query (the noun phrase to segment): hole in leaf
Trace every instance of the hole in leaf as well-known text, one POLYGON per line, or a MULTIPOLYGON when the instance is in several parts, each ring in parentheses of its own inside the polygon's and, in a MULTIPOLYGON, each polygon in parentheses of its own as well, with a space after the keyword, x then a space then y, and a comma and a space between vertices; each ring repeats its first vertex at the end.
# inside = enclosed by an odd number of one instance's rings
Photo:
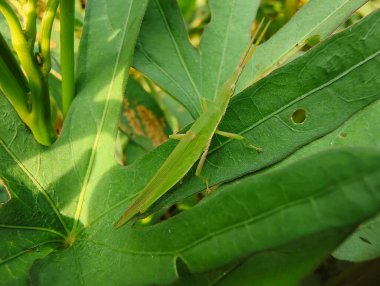
POLYGON ((306 111, 303 109, 299 109, 295 111, 294 111, 291 117, 292 121, 296 124, 300 124, 304 123, 304 122, 306 119, 306 111))
POLYGON ((7 203, 11 199, 11 195, 7 186, 5 182, 0 178, 0 207, 1 207, 7 203))

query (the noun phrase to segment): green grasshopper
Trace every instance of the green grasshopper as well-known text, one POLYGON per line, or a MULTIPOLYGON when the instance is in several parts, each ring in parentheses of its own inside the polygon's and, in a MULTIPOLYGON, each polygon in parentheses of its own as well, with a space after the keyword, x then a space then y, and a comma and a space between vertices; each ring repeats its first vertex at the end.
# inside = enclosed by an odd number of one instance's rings
MULTIPOLYGON (((269 21, 259 36, 255 44, 254 43, 256 37, 263 24, 262 20, 252 37, 240 60, 239 64, 228 81, 225 82, 218 93, 214 101, 207 102, 204 98, 201 103, 203 112, 188 131, 184 134, 173 134, 169 138, 181 140, 159 169, 145 186, 137 197, 126 210, 115 224, 115 227, 118 228, 126 223, 138 213, 143 213, 155 202, 185 176, 194 164, 199 160, 195 173, 196 176, 200 176, 201 171, 206 159, 211 140, 215 134, 239 140, 246 140, 243 136, 227 132, 219 131, 218 126, 225 113, 229 103, 235 91, 236 84, 244 68, 264 36, 265 33, 269 26, 269 21)), ((250 145, 260 153, 263 149, 250 145)))

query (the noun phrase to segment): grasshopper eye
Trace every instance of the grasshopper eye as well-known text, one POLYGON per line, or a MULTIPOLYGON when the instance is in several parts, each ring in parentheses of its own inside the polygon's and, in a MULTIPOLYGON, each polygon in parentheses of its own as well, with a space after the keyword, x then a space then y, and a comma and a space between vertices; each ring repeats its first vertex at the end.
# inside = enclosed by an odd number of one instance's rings
POLYGON ((230 87, 230 95, 232 96, 234 93, 236 88, 236 84, 232 84, 230 87))

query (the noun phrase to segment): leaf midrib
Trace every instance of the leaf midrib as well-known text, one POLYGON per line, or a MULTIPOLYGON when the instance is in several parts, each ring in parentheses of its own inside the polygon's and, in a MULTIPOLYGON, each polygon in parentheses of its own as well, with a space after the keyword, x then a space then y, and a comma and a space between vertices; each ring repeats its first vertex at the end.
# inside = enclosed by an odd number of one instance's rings
POLYGON ((83 207, 83 205, 87 191, 89 182, 91 178, 92 172, 94 165, 98 147, 101 135, 103 132, 106 116, 108 112, 110 99, 112 91, 119 65, 120 58, 122 53, 128 25, 129 25, 130 14, 132 9, 133 3, 130 3, 128 13, 126 17, 125 24, 123 28, 123 33, 121 38, 120 45, 117 55, 111 81, 108 89, 104 107, 100 123, 100 128, 97 129, 97 131, 91 153, 85 176, 83 180, 77 207, 74 218, 74 222, 73 227, 71 233, 76 233, 80 218, 83 207))
POLYGON ((41 227, 28 226, 16 225, 8 225, 0 224, 0 228, 12 229, 21 230, 34 231, 45 232, 53 234, 61 237, 65 240, 66 236, 59 232, 53 229, 41 227))

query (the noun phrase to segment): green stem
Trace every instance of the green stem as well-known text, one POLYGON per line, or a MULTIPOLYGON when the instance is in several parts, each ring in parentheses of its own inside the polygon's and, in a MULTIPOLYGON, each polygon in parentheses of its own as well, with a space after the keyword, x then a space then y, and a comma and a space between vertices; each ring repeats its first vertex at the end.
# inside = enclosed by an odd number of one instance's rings
POLYGON ((28 118, 29 113, 28 107, 26 99, 26 95, 23 88, 22 88, 5 61, 1 55, 0 60, 0 75, 1 73, 0 82, 0 89, 8 99, 14 107, 21 118, 28 118))
POLYGON ((40 143, 47 146, 52 144, 55 141, 56 137, 51 118, 50 103, 49 91, 48 86, 47 78, 42 78, 42 81, 40 93, 42 96, 39 98, 33 97, 32 110, 32 114, 30 127, 36 140, 40 143))
POLYGON ((27 40, 30 53, 33 54, 36 35, 36 30, 37 8, 37 0, 27 0, 23 5, 22 7, 25 21, 25 33, 27 37, 27 40))
POLYGON ((1 74, 0 81, 0 88, 4 94, 12 104, 21 117, 27 117, 29 113, 27 94, 29 90, 27 81, 11 51, 1 33, 0 34, 0 70, 1 74))
POLYGON ((50 72, 51 68, 50 42, 51 37, 51 33, 59 2, 59 0, 49 0, 43 17, 41 26, 40 31, 40 35, 39 46, 43 61, 42 66, 42 73, 46 78, 50 72))
POLYGON ((60 0, 61 31, 60 35, 61 51, 61 61, 62 83, 62 102, 63 116, 65 117, 74 98, 75 94, 75 78, 74 71, 75 67, 74 58, 74 24, 75 2, 74 0, 60 0))
MULTIPOLYGON (((7 66, 8 68, 12 73, 14 77, 18 82, 18 83, 25 92, 25 94, 29 91, 28 82, 17 61, 8 45, 0 31, 0 49, 1 53, 0 56, 7 66)), ((27 98, 24 99, 27 100, 27 98)))
POLYGON ((50 110, 49 93, 47 81, 43 76, 32 55, 30 52, 28 43, 25 38, 21 25, 15 13, 9 4, 4 0, 0 0, 0 11, 4 16, 10 29, 13 47, 16 52, 28 79, 30 89, 32 96, 31 100, 32 112, 28 118, 22 118, 26 124, 30 127, 35 138, 38 142, 44 145, 49 145, 53 143, 56 137, 53 129, 51 125, 50 110))

